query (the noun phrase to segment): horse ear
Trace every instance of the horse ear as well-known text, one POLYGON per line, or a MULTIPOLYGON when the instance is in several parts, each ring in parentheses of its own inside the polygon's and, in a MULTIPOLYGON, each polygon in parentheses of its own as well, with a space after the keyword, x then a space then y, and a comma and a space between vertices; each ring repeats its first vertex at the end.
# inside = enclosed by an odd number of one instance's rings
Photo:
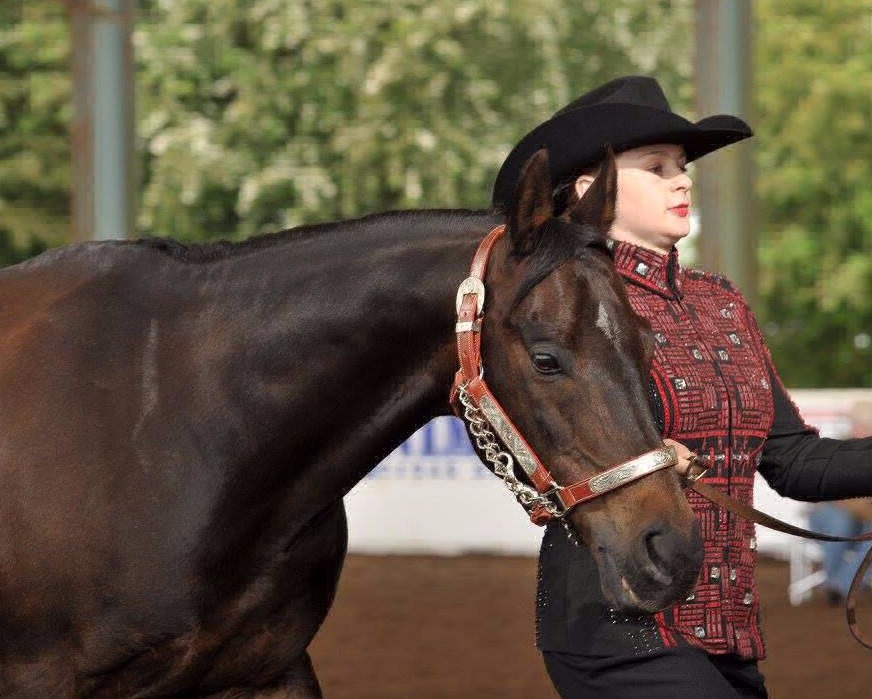
POLYGON ((527 255, 534 249, 537 235, 542 225, 554 215, 553 209, 549 160, 547 150, 542 147, 525 164, 519 181, 516 186, 508 218, 509 236, 515 252, 521 255, 527 255))
POLYGON ((595 227, 603 236, 607 235, 615 219, 617 191, 617 179, 615 158, 612 148, 607 145, 605 154, 598 174, 582 197, 568 213, 568 217, 575 222, 595 227))

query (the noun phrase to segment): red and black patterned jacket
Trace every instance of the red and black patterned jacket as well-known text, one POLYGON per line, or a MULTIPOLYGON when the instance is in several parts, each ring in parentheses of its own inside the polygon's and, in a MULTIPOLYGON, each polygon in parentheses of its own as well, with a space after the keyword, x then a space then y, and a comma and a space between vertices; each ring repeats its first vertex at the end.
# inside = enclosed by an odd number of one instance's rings
MULTIPOLYGON (((821 439, 815 430, 805 424, 780 381, 753 315, 734 286, 723 277, 680 267, 676 252, 665 255, 617 241, 612 245, 616 267, 624 278, 633 309, 651 323, 656 338, 651 378, 652 407, 663 434, 708 457, 712 465, 705 481, 752 505, 754 473, 759 470, 775 490, 790 497, 811 500, 858 496, 872 492, 872 439, 844 440, 821 439)), ((687 496, 700 521, 704 542, 704 560, 696 588, 687 600, 653 617, 625 617, 610 609, 602 596, 594 562, 585 547, 572 547, 559 527, 550 526, 543 540, 537 608, 537 641, 541 649, 592 655, 636 654, 687 643, 715 654, 732 653, 747 659, 765 657, 755 576, 756 542, 754 525, 725 511, 690 490, 687 496)))

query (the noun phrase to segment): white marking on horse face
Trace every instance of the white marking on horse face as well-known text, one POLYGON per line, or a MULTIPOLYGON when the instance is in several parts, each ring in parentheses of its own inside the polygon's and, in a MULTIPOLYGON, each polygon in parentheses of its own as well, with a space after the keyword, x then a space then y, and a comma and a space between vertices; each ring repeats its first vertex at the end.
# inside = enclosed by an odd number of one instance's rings
POLYGON ((617 341, 617 334, 613 323, 603 303, 600 303, 598 307, 597 314, 596 325, 613 343, 617 341))

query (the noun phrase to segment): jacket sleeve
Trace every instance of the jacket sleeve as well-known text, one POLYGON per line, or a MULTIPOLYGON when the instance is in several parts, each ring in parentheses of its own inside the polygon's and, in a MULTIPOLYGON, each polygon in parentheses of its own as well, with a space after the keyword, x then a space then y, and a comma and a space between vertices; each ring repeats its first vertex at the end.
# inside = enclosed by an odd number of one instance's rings
POLYGON ((817 430, 805 424, 796 407, 788 395, 770 360, 769 370, 774 402, 774 422, 764 445, 758 470, 774 490, 783 496, 798 500, 815 501, 842 499, 872 495, 872 437, 840 440, 820 437, 817 430))

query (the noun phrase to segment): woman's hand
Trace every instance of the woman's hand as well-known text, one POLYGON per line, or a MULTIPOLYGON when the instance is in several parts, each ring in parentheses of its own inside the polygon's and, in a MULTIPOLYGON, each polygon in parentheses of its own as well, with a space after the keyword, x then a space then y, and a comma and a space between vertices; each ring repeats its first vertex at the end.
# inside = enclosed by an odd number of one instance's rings
POLYGON ((691 483, 699 478, 704 474, 708 467, 707 458, 699 456, 690 450, 684 444, 668 438, 663 440, 665 445, 674 447, 678 460, 674 468, 682 479, 689 483, 691 483))

